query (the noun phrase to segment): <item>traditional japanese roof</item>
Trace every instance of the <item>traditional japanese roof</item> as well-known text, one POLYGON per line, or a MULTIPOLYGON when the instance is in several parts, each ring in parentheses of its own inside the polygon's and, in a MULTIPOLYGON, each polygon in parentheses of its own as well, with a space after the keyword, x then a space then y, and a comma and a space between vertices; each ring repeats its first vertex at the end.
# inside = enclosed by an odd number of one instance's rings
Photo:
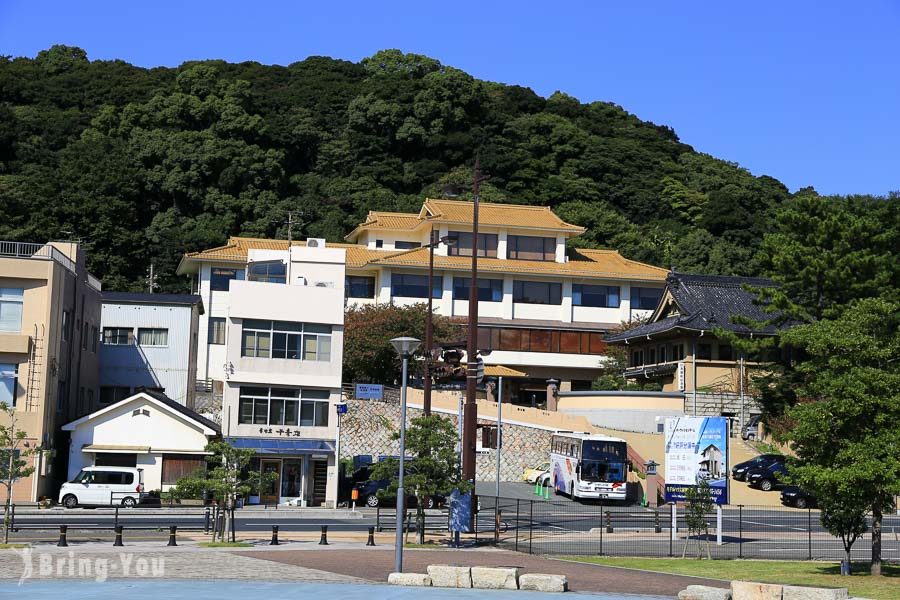
POLYGON ((424 224, 424 220, 420 218, 419 214, 413 213, 401 213, 377 211, 370 211, 367 216, 365 221, 359 225, 349 234, 345 237, 348 241, 352 241, 356 240, 362 231, 370 229, 393 230, 403 230, 410 231, 415 229, 424 224))
POLYGON ((624 342, 638 338, 646 338, 677 330, 697 332, 710 331, 719 328, 743 335, 773 335, 785 327, 767 323, 759 327, 751 324, 771 321, 776 315, 765 311, 765 306, 757 302, 757 295, 750 289, 776 287, 770 279, 726 276, 694 275, 671 272, 666 279, 666 291, 648 323, 605 338, 609 342, 624 342), (740 321, 748 321, 750 325, 740 321))
MULTIPOLYGON (((491 203, 479 202, 479 225, 514 228, 537 229, 562 232, 578 235, 586 230, 582 227, 567 223, 557 216, 549 207, 499 203, 491 203)), ((474 202, 440 199, 426 199, 418 217, 437 223, 472 225, 474 202)))

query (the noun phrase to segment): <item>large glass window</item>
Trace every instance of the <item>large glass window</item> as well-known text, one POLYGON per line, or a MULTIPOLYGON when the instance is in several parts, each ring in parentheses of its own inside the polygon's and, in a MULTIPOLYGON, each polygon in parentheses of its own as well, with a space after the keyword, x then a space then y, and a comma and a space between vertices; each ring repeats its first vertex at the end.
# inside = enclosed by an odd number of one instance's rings
POLYGON ((211 283, 210 281, 211 290, 216 291, 229 291, 229 282, 232 280, 243 280, 245 272, 241 269, 234 269, 213 267, 211 271, 211 283))
POLYGON ((253 357, 326 361, 331 361, 331 341, 332 329, 331 325, 277 321, 248 320, 243 321, 242 330, 242 356, 253 357))
MULTIPOLYGON (((420 275, 393 273, 391 275, 391 293, 393 297, 423 298, 427 298, 428 283, 428 279, 426 275, 420 275)), ((437 276, 433 278, 432 298, 440 298, 442 294, 442 277, 437 276)))
POLYGON ((0 287, 0 331, 20 333, 22 326, 22 315, 24 295, 24 290, 21 288, 8 288, 0 287))
MULTIPOLYGON (((478 279, 478 300, 486 302, 501 302, 503 297, 503 281, 498 279, 478 279)), ((453 277, 453 300, 469 300, 469 292, 470 278, 466 277, 453 277)))
POLYGON ((12 363, 0 363, 0 401, 10 407, 15 407, 16 403, 18 364, 12 363))
POLYGON ((345 295, 349 298, 375 298, 375 278, 366 276, 347 276, 345 279, 345 295))
POLYGON ((134 343, 133 334, 132 328, 111 327, 103 327, 103 343, 109 345, 130 345, 134 343))
POLYGON ((168 346, 168 329, 164 328, 138 328, 138 344, 142 346, 160 347, 164 347, 168 346))
MULTIPOLYGON (((451 241, 448 247, 448 255, 455 256, 472 256, 472 232, 451 231, 447 234, 451 241)), ((494 234, 479 233, 478 238, 478 256, 497 258, 498 236, 494 234)))
POLYGON ((328 426, 330 392, 326 390, 285 388, 247 387, 241 386, 239 394, 239 424, 297 426, 328 426))
POLYGON ((402 250, 413 249, 421 247, 421 242, 396 240, 394 245, 396 250, 402 250))
POLYGON ((560 305, 561 303, 561 283, 529 281, 514 281, 514 288, 513 301, 518 303, 560 305))
POLYGON ((226 324, 226 319, 223 317, 209 317, 208 338, 208 344, 222 345, 225 344, 226 324))
POLYGON ((620 304, 620 288, 617 286, 578 284, 573 284, 573 306, 597 307, 618 308, 620 304))
POLYGON ((508 236, 507 245, 507 255, 509 259, 548 261, 554 261, 556 253, 556 239, 548 237, 522 236, 517 236, 508 236))
POLYGON ((541 352, 600 355, 606 353, 606 346, 601 332, 567 331, 553 330, 549 329, 482 327, 478 329, 478 347, 491 350, 523 352, 541 352))
POLYGON ((663 290, 659 288, 633 287, 631 289, 631 309, 637 309, 652 310, 656 308, 662 296, 663 290))
POLYGON ((248 268, 248 280, 259 282, 278 283, 282 284, 286 283, 286 264, 281 261, 269 261, 263 262, 251 263, 248 268))

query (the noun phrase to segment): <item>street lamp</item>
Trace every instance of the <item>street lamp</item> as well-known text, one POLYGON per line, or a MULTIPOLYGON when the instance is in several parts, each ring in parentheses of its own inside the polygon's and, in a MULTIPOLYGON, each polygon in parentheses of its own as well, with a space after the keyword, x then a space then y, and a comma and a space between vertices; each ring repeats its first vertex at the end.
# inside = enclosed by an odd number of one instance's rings
POLYGON ((405 440, 407 397, 407 383, 408 361, 421 344, 420 340, 410 337, 398 337, 389 341, 402 360, 401 395, 400 443, 399 456, 399 472, 396 505, 396 523, 397 521, 395 548, 395 572, 402 572, 403 530, 402 524, 403 520, 405 497, 404 482, 405 440))

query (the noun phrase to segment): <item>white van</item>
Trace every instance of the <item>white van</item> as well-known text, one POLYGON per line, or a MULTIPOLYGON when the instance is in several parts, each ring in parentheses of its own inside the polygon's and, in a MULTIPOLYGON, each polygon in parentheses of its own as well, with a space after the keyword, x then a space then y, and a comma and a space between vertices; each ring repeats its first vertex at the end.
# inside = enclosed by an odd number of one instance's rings
POLYGON ((69 482, 64 483, 61 487, 59 494, 59 503, 68 508, 74 508, 79 505, 104 506, 121 505, 127 507, 135 507, 140 501, 144 493, 143 476, 143 469, 127 467, 96 466, 85 467, 69 482))

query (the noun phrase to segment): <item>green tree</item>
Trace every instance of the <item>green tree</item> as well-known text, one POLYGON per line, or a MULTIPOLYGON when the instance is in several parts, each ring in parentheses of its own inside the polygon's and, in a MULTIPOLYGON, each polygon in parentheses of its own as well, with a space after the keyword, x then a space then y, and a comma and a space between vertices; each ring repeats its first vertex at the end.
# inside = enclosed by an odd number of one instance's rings
MULTIPOLYGON (((424 543, 425 516, 424 509, 427 499, 440 495, 447 496, 455 488, 459 488, 463 492, 467 491, 466 482, 462 481, 456 446, 458 435, 455 427, 449 419, 436 415, 416 417, 412 419, 406 433, 406 456, 413 456, 412 461, 406 463, 404 471, 404 486, 407 494, 416 498, 417 509, 416 516, 418 543, 424 543)), ((399 480, 399 463, 397 459, 389 458, 375 464, 371 471, 370 479, 374 481, 390 480, 389 487, 378 495, 396 497, 399 480)), ((394 440, 399 439, 399 432, 395 432, 392 436, 394 440)), ((403 517, 398 515, 398 526, 403 517)))
POLYGON ((33 474, 34 466, 28 466, 28 458, 34 455, 39 449, 26 443, 27 433, 19 428, 16 409, 3 402, 0 405, 0 412, 7 424, 0 424, 0 482, 6 489, 6 494, 4 506, 4 544, 8 543, 11 517, 11 498, 12 490, 16 482, 33 474))
POLYGON ((823 526, 833 535, 841 538, 845 552, 848 568, 851 563, 851 549, 856 540, 868 530, 867 517, 868 511, 864 499, 852 497, 852 494, 842 494, 837 496, 828 496, 820 500, 821 513, 820 518, 823 526))
POLYGON ((856 502, 858 510, 870 511, 872 516, 872 574, 881 574, 881 526, 883 513, 890 508, 894 496, 900 493, 900 394, 900 303, 875 298, 854 301, 839 318, 795 327, 781 335, 785 343, 804 350, 809 357, 795 367, 799 375, 798 402, 785 413, 790 429, 781 436, 796 453, 796 460, 791 460, 791 474, 797 484, 838 507, 837 512, 842 515, 856 502))
POLYGON ((697 556, 698 560, 702 558, 702 552, 700 536, 702 531, 706 544, 707 557, 711 560, 709 541, 708 514, 713 510, 715 505, 708 482, 702 479, 698 486, 691 486, 685 489, 685 518, 688 525, 688 536, 685 540, 682 556, 684 558, 692 534, 696 540, 697 556))

